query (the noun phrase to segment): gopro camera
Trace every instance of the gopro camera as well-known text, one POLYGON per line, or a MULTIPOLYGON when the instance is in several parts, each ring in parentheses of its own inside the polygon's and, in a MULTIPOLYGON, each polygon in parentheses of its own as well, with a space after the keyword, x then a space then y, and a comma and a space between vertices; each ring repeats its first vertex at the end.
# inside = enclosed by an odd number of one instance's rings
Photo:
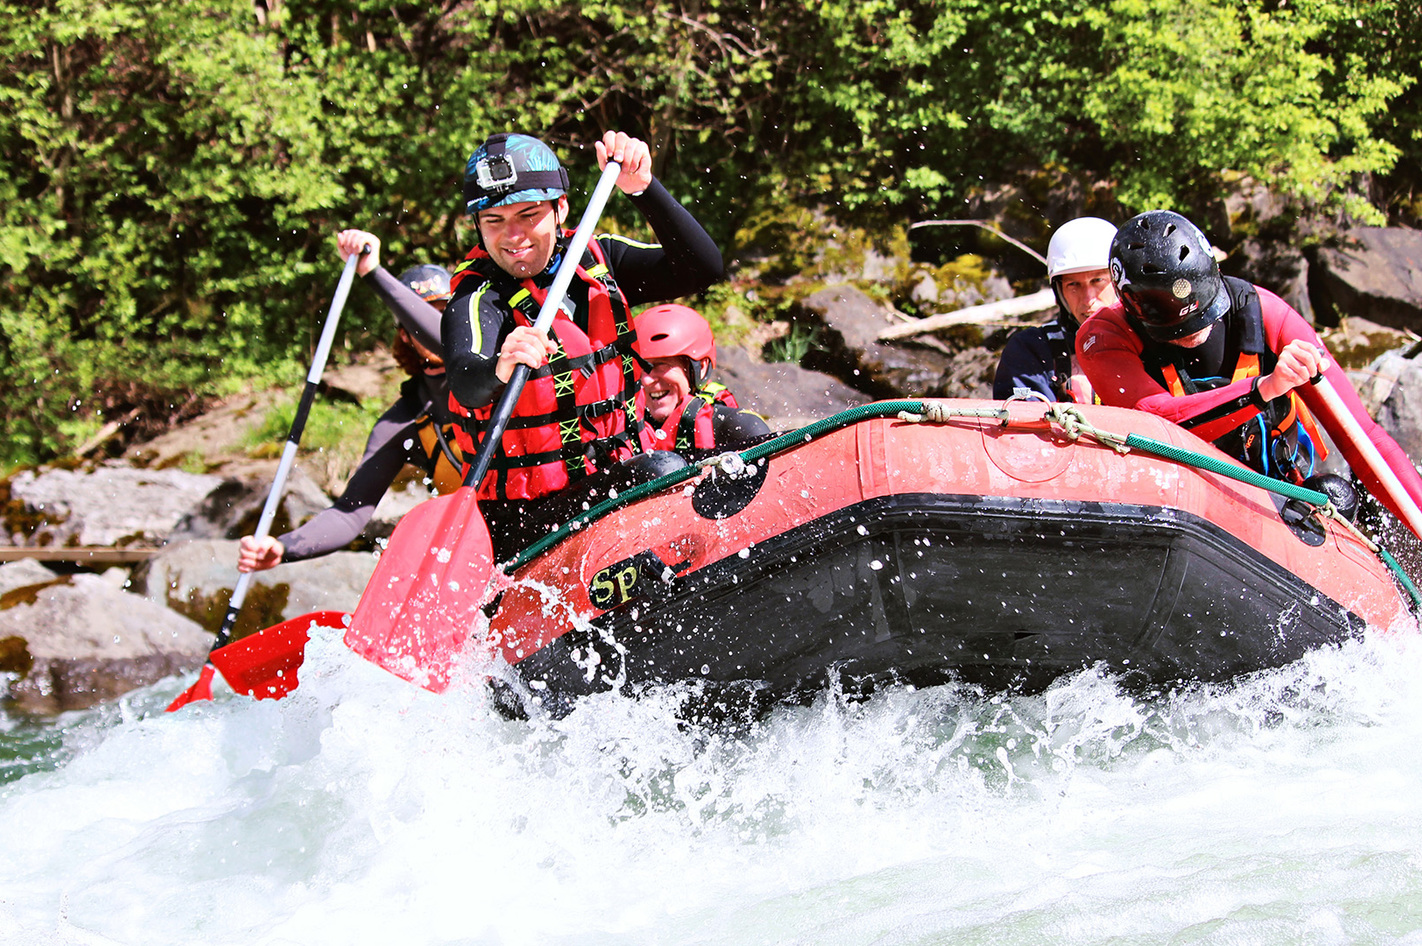
POLYGON ((517 173, 512 163, 506 155, 487 156, 476 165, 476 179, 479 186, 487 192, 512 190, 517 181, 517 173))

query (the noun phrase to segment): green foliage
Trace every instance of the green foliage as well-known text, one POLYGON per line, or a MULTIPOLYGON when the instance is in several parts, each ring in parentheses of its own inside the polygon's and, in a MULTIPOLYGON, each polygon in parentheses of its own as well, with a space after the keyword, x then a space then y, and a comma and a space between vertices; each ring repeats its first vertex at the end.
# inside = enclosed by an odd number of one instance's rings
MULTIPOLYGON (((386 406, 375 401, 359 405, 318 399, 311 405, 299 446, 306 452, 353 450, 357 458, 372 427, 386 406)), ((260 422, 245 435, 243 445, 251 456, 279 456, 283 450, 294 418, 297 404, 295 400, 285 400, 267 411, 260 422)))
MULTIPOLYGON (((1237 181, 1256 180, 1303 203, 1364 217, 1422 214, 1421 24, 1416 0, 1236 0, 1184 6, 1159 0, 773 0, 751 5, 725 0, 470 0, 441 4, 363 0, 202 0, 162 5, 123 0, 0 0, 0 464, 45 459, 69 449, 105 421, 134 414, 162 420, 250 378, 294 376, 308 360, 339 269, 331 234, 353 224, 379 232, 394 265, 462 256, 459 190, 466 155, 493 130, 539 133, 559 150, 580 189, 596 179, 588 143, 611 127, 649 140, 660 176, 730 252, 779 260, 775 278, 818 256, 832 228, 889 234, 913 217, 954 218, 967 200, 1023 172, 1050 165, 1067 178, 1102 185, 1128 212, 1162 204, 1193 213, 1212 209, 1237 181)), ((389 315, 362 289, 352 294, 336 358, 389 335, 389 315)), ((626 233, 646 229, 627 201, 613 201, 605 226, 626 233)))
POLYGON ((765 347, 763 354, 767 362, 780 362, 799 363, 814 348, 819 336, 819 329, 798 323, 790 323, 785 333, 779 337, 771 340, 765 347))
MULTIPOLYGON (((376 400, 355 404, 318 398, 312 404, 300 439, 300 452, 306 458, 320 458, 317 467, 325 470, 319 479, 330 489, 339 489, 347 480, 362 456, 371 429, 389 402, 376 400)), ((278 458, 285 448, 297 405, 295 399, 284 399, 268 410, 259 423, 245 435, 243 445, 250 457, 278 458)))
POLYGON ((1401 89, 1397 82, 1384 77, 1363 77, 1326 94, 1329 75, 1342 65, 1311 49, 1329 25, 1330 8, 1270 8, 1249 4, 1178 4, 1160 0, 1115 0, 1087 15, 1114 52, 1106 58, 1106 69, 1084 99, 1084 109, 1102 131, 1102 143, 1114 152, 1136 156, 1135 165, 1121 174, 1121 197, 1133 207, 1197 201, 1219 187, 1221 171, 1232 170, 1270 183, 1278 190, 1317 204, 1334 197, 1356 212, 1368 209, 1350 198, 1345 189, 1359 173, 1390 168, 1398 149, 1369 135, 1368 124, 1401 89))

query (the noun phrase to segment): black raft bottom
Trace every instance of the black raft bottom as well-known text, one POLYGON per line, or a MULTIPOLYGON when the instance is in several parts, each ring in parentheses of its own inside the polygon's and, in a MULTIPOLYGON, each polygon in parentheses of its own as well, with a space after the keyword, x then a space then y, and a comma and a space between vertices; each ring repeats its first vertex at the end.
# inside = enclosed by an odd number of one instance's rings
POLYGON ((1358 634, 1364 621, 1210 522, 1175 510, 1114 504, 914 494, 872 500, 834 513, 683 577, 639 584, 637 598, 595 620, 593 630, 572 630, 515 668, 546 705, 565 705, 573 697, 610 688, 691 680, 717 685, 753 682, 764 698, 791 699, 834 682, 863 692, 890 681, 930 686, 954 679, 994 689, 1042 690, 1057 676, 1101 662, 1134 685, 1223 678, 1291 662, 1312 648, 1358 634))

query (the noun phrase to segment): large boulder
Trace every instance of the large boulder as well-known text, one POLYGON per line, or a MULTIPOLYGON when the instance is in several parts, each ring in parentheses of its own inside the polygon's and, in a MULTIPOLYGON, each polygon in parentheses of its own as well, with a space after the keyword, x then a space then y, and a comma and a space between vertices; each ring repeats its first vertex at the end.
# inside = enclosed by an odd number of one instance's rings
POLYGON ((878 398, 943 396, 946 390, 945 379, 953 365, 951 355, 928 348, 903 347, 878 341, 878 335, 884 328, 902 321, 903 317, 851 285, 838 285, 816 292, 799 302, 794 321, 812 326, 817 333, 818 347, 810 351, 801 362, 804 367, 829 373, 855 388, 878 398))
MULTIPOLYGON (((238 637, 306 613, 325 610, 353 611, 377 561, 374 553, 338 552, 317 558, 288 564, 254 574, 234 635, 238 637)), ((239 575, 236 568, 238 542, 225 540, 194 540, 169 545, 134 574, 134 591, 156 604, 185 615, 212 632, 220 626, 239 575)))
POLYGON ((1357 316, 1386 326, 1422 333, 1422 232, 1396 228, 1358 228, 1345 232, 1341 245, 1316 250, 1310 288, 1315 310, 1320 320, 1333 325, 1344 316, 1357 316))
POLYGON ((10 578, 42 580, 10 588, 0 599, 0 671, 12 676, 8 696, 22 711, 51 713, 86 707, 203 663, 213 638, 193 621, 133 594, 116 589, 102 576, 81 573, 70 576, 40 575, 34 562, 0 566, 0 583, 8 584, 10 578))
MULTIPOLYGON (((276 462, 249 468, 223 478, 181 517, 167 537, 169 542, 223 538, 237 538, 254 532, 270 491, 276 469, 276 462)), ((330 498, 299 465, 294 465, 290 471, 270 530, 271 534, 280 534, 303 523, 330 505, 330 498)))
POLYGON ((765 417, 772 430, 781 431, 800 427, 848 408, 869 402, 870 397, 844 384, 833 376, 809 370, 788 362, 768 363, 754 360, 746 350, 738 347, 718 347, 715 379, 726 385, 735 395, 741 407, 765 417))
POLYGON ((1354 317, 1346 319, 1336 328, 1320 330, 1320 335, 1330 353, 1346 371, 1366 368, 1388 353, 1406 350, 1413 340, 1407 333, 1354 317))
POLYGON ((1214 205, 1214 212, 1195 220, 1215 245, 1229 248, 1228 257, 1220 264, 1223 272, 1264 287, 1276 293, 1312 324, 1315 317, 1309 293, 1310 265, 1301 245, 1304 237, 1313 232, 1318 224, 1302 215, 1303 208, 1266 184, 1251 178, 1237 180, 1223 196, 1223 205, 1214 205))
POLYGON ((1384 354, 1364 370, 1350 374, 1366 407, 1373 412, 1378 422, 1415 461, 1422 460, 1422 365, 1415 359, 1416 350, 1400 350, 1384 354))
POLYGON ((901 304, 906 300, 922 316, 945 313, 1014 297, 1017 293, 1009 280, 989 267, 988 262, 981 257, 970 254, 938 266, 923 263, 913 264, 909 269, 906 277, 895 291, 895 297, 901 304))
POLYGON ((198 504, 222 481, 219 477, 170 469, 156 470, 136 469, 120 461, 112 461, 92 470, 50 469, 21 471, 10 480, 6 528, 0 541, 19 546, 154 546, 161 544, 187 512, 198 504))
POLYGON ((0 565, 0 607, 4 607, 4 596, 17 589, 52 582, 59 578, 58 574, 33 559, 22 559, 17 561, 0 565))
MULTIPOLYGON (((421 474, 402 482, 398 480, 386 492, 377 505, 361 536, 363 542, 375 542, 389 537, 402 517, 415 507, 437 495, 421 470, 421 474)), ((414 469, 407 466, 407 471, 414 469)))
POLYGON ((1245 240, 1235 248, 1221 265, 1222 271, 1273 291, 1311 323, 1315 322, 1315 313, 1309 291, 1310 268, 1305 254, 1293 245, 1283 242, 1251 238, 1245 240))

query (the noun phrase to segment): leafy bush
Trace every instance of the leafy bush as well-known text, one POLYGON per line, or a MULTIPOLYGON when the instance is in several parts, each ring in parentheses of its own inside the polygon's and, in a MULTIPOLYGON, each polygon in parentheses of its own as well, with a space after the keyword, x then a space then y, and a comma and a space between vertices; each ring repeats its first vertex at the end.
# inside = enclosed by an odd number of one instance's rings
MULTIPOLYGON (((534 0, 433 4, 363 0, 205 0, 155 5, 128 0, 0 1, 0 461, 40 460, 64 452, 108 419, 160 417, 252 378, 284 376, 308 360, 338 270, 330 235, 359 224, 384 237, 390 261, 455 260, 467 246, 458 197, 465 156, 493 130, 540 133, 560 151, 579 191, 596 179, 588 143, 608 127, 640 134, 652 144, 659 174, 733 256, 751 238, 804 257, 814 234, 765 229, 767 207, 779 221, 833 217, 879 233, 914 217, 955 217, 965 201, 1025 168, 1048 164, 1107 187, 1126 211, 1162 204, 1197 213, 1214 207, 1235 180, 1253 179, 1302 201, 1376 220, 1382 210, 1415 215, 1422 168, 1415 76, 1422 61, 1416 0, 1239 0, 1184 6, 1159 0, 842 0, 674 3, 669 0, 534 0)), ((389 316, 361 292, 353 295, 337 357, 389 334, 389 316)), ((613 201, 606 227, 636 232, 643 224, 625 201, 613 201)))

